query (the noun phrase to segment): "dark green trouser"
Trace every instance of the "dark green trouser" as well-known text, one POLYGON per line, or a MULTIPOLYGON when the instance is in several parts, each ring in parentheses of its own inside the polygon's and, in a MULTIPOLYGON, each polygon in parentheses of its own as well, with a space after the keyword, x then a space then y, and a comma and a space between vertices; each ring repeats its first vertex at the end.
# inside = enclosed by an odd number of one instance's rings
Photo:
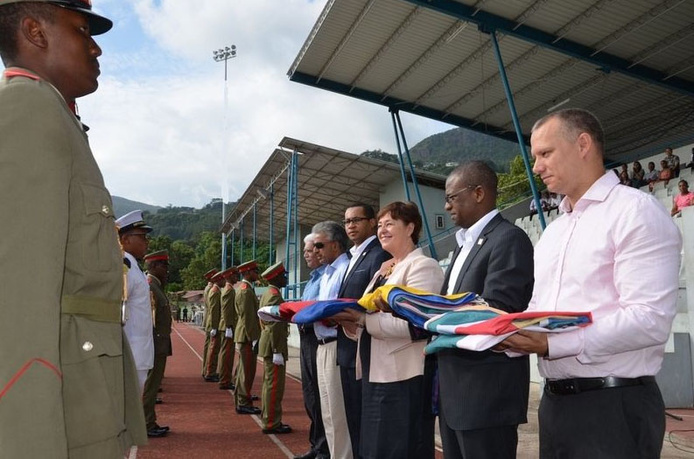
POLYGON ((252 349, 252 345, 249 341, 242 343, 237 343, 237 348, 239 351, 239 362, 237 366, 235 387, 235 403, 236 407, 243 406, 248 406, 252 405, 251 394, 251 390, 256 371, 256 355, 252 349))
POLYGON ((280 426, 282 418, 282 401, 284 393, 285 385, 286 365, 274 365, 272 361, 272 357, 266 357, 263 359, 264 373, 262 391, 262 428, 267 429, 273 429, 280 426))
POLYGON ((201 374, 204 376, 206 375, 207 361, 208 351, 210 340, 210 338, 209 331, 205 331, 205 339, 203 352, 202 357, 203 358, 201 374))
POLYGON ((232 338, 223 337, 221 348, 219 354, 218 371, 220 379, 219 382, 220 385, 229 385, 234 381, 232 373, 235 357, 235 346, 232 338))
POLYGON ((164 375, 166 365, 167 355, 163 354, 155 354, 153 367, 148 373, 144 388, 143 399, 143 404, 147 429, 152 429, 156 423, 156 419, 155 406, 157 393, 164 375))

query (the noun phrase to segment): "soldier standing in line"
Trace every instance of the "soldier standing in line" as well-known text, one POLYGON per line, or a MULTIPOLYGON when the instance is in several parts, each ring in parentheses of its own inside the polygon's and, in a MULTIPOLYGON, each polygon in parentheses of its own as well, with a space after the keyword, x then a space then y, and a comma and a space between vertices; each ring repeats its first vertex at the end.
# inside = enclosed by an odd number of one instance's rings
MULTIPOLYGON (((283 434, 292 432, 291 426, 282 423, 282 401, 285 387, 286 361, 288 357, 287 343, 290 325, 286 322, 269 322, 261 321, 262 330, 259 343, 259 356, 263 358, 264 373, 262 391, 262 433, 267 434, 283 434)), ((268 289, 263 295, 260 301, 260 307, 278 305, 284 301, 279 289, 287 285, 286 273, 282 262, 278 262, 263 272, 262 276, 270 285, 268 289)))
POLYGON ((203 360, 201 374, 204 379, 206 374, 208 350, 210 341, 210 337, 209 333, 210 329, 208 324, 209 320, 209 292, 213 285, 212 278, 218 271, 217 269, 211 269, 204 274, 204 277, 208 282, 203 291, 203 299, 204 307, 203 324, 206 334, 203 351, 203 360))
POLYGON ((224 335, 219 354, 219 386, 220 390, 234 390, 235 386, 232 382, 232 374, 235 357, 235 348, 233 338, 233 331, 237 322, 237 315, 235 305, 235 291, 234 286, 238 281, 238 269, 235 267, 231 267, 221 273, 226 282, 222 290, 221 297, 221 310, 220 333, 224 329, 224 335))
POLYGON ((208 294, 208 312, 209 342, 207 360, 207 366, 204 377, 206 382, 219 382, 219 376, 217 372, 217 368, 220 345, 220 336, 221 304, 221 289, 224 285, 225 281, 223 276, 223 272, 217 272, 211 279, 213 284, 208 294))
POLYGON ((256 348, 260 334, 260 326, 257 314, 259 305, 253 285, 259 278, 258 269, 256 261, 252 260, 238 266, 239 273, 243 278, 236 294, 235 302, 238 318, 234 338, 239 355, 239 362, 236 375, 235 403, 237 414, 260 414, 261 410, 252 405, 251 390, 256 371, 256 348))
POLYGON ((147 440, 133 359, 121 326, 121 308, 123 289, 123 263, 115 229, 112 202, 76 111, 76 100, 97 90, 101 50, 91 36, 106 33, 113 22, 92 12, 90 0, 35 1, 0 0, 0 56, 6 68, 0 81, 0 213, 4 217, 0 246, 1 312, 11 320, 0 320, 0 456, 11 458, 124 458, 132 444, 145 444, 147 440))
POLYGON ((147 271, 147 278, 151 291, 152 309, 154 325, 154 367, 149 371, 145 385, 143 399, 143 403, 148 436, 157 437, 164 435, 169 431, 169 426, 159 426, 156 422, 157 417, 155 411, 156 396, 165 372, 167 357, 172 355, 171 334, 172 324, 169 300, 163 289, 168 279, 168 266, 169 256, 167 250, 162 250, 145 255, 144 259, 147 271))

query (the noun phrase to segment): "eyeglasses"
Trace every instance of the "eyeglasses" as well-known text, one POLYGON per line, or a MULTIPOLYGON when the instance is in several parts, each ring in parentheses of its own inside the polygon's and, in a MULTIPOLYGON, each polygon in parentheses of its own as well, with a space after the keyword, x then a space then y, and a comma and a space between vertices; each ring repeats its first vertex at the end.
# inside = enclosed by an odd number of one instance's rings
POLYGON ((365 217, 353 217, 355 218, 347 219, 343 220, 343 222, 344 226, 348 226, 351 224, 357 224, 365 220, 370 220, 369 218, 365 217))
POLYGON ((321 242, 318 242, 314 243, 314 248, 319 250, 324 248, 325 246, 325 244, 321 242))
POLYGON ((456 200, 457 196, 458 195, 464 191, 477 188, 480 185, 469 185, 453 193, 446 195, 444 199, 447 204, 451 204, 452 203, 456 200))

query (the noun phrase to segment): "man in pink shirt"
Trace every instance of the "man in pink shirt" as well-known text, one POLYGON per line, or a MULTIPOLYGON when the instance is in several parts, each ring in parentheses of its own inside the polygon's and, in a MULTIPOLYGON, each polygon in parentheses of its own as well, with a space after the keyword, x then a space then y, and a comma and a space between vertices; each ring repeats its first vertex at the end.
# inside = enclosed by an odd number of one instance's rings
POLYGON ((609 457, 613 459, 641 457, 660 457, 665 426, 664 404, 654 376, 661 368, 665 346, 676 311, 681 237, 667 211, 650 195, 629 187, 618 186, 617 176, 603 167, 604 134, 598 120, 586 110, 568 109, 555 112, 539 120, 533 128, 531 138, 532 154, 535 159, 534 172, 539 175, 550 191, 566 195, 559 208, 563 214, 546 229, 535 249, 535 286, 528 310, 592 311, 594 322, 591 326, 568 332, 550 334, 522 331, 502 342, 497 348, 523 354, 538 353, 540 373, 547 381, 539 409, 541 458, 609 457))
POLYGON ((680 214, 682 208, 690 206, 694 203, 694 192, 688 191, 688 184, 686 180, 680 180, 678 184, 678 188, 680 193, 675 196, 673 200, 673 207, 671 210, 671 215, 676 216, 680 214))

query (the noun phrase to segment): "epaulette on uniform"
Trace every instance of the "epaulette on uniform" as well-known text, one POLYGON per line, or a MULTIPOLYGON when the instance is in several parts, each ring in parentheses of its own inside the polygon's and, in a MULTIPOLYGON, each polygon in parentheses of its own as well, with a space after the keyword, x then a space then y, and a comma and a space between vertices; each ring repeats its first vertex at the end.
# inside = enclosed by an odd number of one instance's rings
POLYGON ((273 295, 279 295, 280 293, 278 288, 273 286, 272 285, 269 289, 270 293, 273 295))
POLYGON ((246 282, 242 282, 240 288, 240 290, 245 290, 249 288, 249 286, 246 282))

